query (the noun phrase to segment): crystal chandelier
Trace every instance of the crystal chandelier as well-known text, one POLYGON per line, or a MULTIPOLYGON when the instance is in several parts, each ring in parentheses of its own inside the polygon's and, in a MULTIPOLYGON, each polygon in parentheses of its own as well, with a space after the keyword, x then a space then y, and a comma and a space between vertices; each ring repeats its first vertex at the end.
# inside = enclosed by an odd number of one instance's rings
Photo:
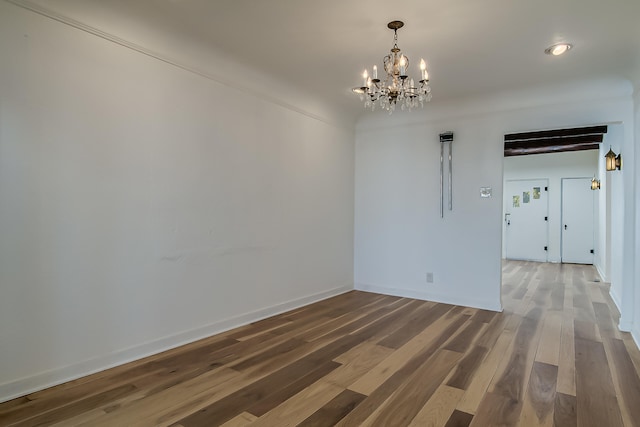
POLYGON ((431 100, 431 90, 429 84, 429 79, 425 61, 422 58, 420 62, 421 78, 416 86, 413 78, 409 78, 407 71, 409 64, 409 58, 402 53, 397 44, 397 30, 404 26, 403 21, 392 21, 386 26, 394 32, 394 45, 389 54, 385 56, 383 62, 386 75, 383 80, 379 79, 377 68, 374 64, 371 76, 366 69, 363 74, 363 86, 352 88, 353 92, 358 93, 366 108, 376 109, 376 105, 392 113, 399 103, 402 110, 416 108, 431 100))

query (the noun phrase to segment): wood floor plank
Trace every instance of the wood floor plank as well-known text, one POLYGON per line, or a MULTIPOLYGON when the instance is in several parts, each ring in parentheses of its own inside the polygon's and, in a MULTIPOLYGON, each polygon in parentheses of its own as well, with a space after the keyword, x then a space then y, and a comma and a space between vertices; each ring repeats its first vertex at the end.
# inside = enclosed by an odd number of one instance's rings
POLYGON ((533 363, 533 357, 537 348, 538 342, 540 335, 540 321, 542 314, 542 310, 538 308, 532 308, 523 319, 514 339, 509 358, 504 360, 504 365, 498 370, 490 388, 491 392, 513 399, 517 401, 521 402, 533 363))
POLYGON ((465 391, 445 385, 441 385, 427 402, 411 421, 409 427, 440 427, 445 425, 450 418, 463 395, 465 391))
POLYGON ((392 354, 394 350, 369 342, 365 342, 344 354, 344 355, 334 359, 334 360, 342 365, 325 376, 323 380, 332 384, 345 388, 347 388, 381 362, 392 354))
POLYGON ((628 353, 634 365, 636 372, 640 372, 640 351, 638 351, 638 347, 633 339, 630 334, 625 334, 622 338, 628 353))
POLYGON ((451 306, 444 304, 439 304, 435 306, 427 306, 426 309, 418 311, 415 316, 412 316, 407 323, 378 343, 381 345, 387 347, 396 349, 407 343, 411 339, 424 330, 425 325, 431 324, 450 310, 451 306))
POLYGON ((617 327, 612 317, 610 312, 609 305, 604 302, 593 302, 593 306, 596 318, 596 323, 601 337, 609 337, 619 339, 620 337, 620 332, 617 327))
POLYGON ((413 375, 403 384, 398 389, 381 407, 377 415, 370 419, 372 426, 397 425, 405 425, 409 424, 431 397, 451 370, 462 356, 462 354, 448 350, 440 349, 420 367, 414 371, 413 375), (411 395, 411 399, 406 398, 411 395))
POLYGON ((243 388, 180 420, 179 423, 186 427, 204 425, 219 425, 231 419, 241 412, 248 412, 259 417, 285 400, 314 382, 338 366, 336 362, 329 362, 309 372, 312 367, 307 364, 301 363, 293 368, 285 368, 243 388), (280 384, 288 384, 286 389, 280 388, 280 384))
POLYGON ((221 427, 243 427, 247 426, 251 424, 259 418, 247 412, 243 412, 232 419, 228 421, 221 425, 221 427))
POLYGON ((456 352, 465 353, 469 347, 473 344, 479 333, 483 330, 486 325, 481 322, 476 322, 469 320, 462 331, 453 337, 445 344, 443 348, 456 352))
POLYGON ((355 311, 343 314, 317 326, 301 332, 297 337, 306 341, 313 341, 333 332, 349 323, 354 322, 362 318, 368 314, 365 310, 355 311))
POLYGON ((457 410, 455 410, 445 425, 445 427, 469 427, 474 417, 470 414, 457 410))
MULTIPOLYGON (((98 409, 91 409, 93 410, 86 411, 79 414, 62 420, 51 424, 47 427, 63 427, 85 425, 91 425, 92 422, 105 414, 104 410, 98 409)), ((20 423, 16 425, 24 424, 25 423, 20 423)))
POLYGON ((604 348, 602 343, 575 337, 576 363, 576 391, 578 426, 603 426, 614 427, 623 426, 623 421, 612 381, 604 348))
POLYGON ((576 338, 598 342, 603 342, 597 326, 595 322, 579 320, 575 318, 574 323, 574 334, 576 338))
POLYGON ((538 281, 531 280, 529 287, 525 295, 513 311, 513 313, 521 316, 525 316, 526 314, 531 308, 533 301, 534 296, 537 291, 539 285, 538 281))
POLYGON ((557 391, 572 396, 576 396, 575 375, 575 361, 574 330, 574 320, 572 314, 573 312, 572 307, 570 313, 565 313, 563 318, 560 342, 560 346, 558 368, 557 391))
POLYGON ((441 332, 437 337, 429 342, 429 346, 425 348, 400 367, 396 367, 392 375, 385 381, 374 389, 363 402, 345 417, 338 425, 343 426, 355 426, 360 425, 403 384, 407 381, 416 370, 437 351, 439 347, 465 323, 469 316, 460 316, 454 320, 445 328, 441 332))
POLYGON ((453 329, 451 325, 460 325, 465 319, 461 318, 457 319, 446 319, 442 318, 426 327, 424 331, 392 354, 372 369, 360 379, 353 384, 348 388, 362 394, 369 395, 377 388, 397 372, 399 366, 405 366, 409 361, 414 359, 421 354, 429 356, 435 351, 436 343, 446 341, 449 337, 442 334, 442 330, 448 330, 453 329), (430 354, 425 354, 425 349, 432 349, 430 354))
POLYGON ((401 299, 399 304, 392 306, 382 307, 356 320, 338 328, 319 338, 324 341, 331 341, 338 337, 342 337, 346 334, 353 334, 363 330, 371 330, 372 325, 378 330, 375 332, 380 333, 380 328, 393 328, 393 322, 399 318, 404 314, 412 312, 420 302, 407 299, 401 299))
MULTIPOLYGON (((135 386, 129 384, 120 386, 107 391, 90 396, 86 398, 80 399, 68 404, 40 414, 34 417, 28 418, 28 424, 36 426, 40 425, 43 426, 52 424, 68 418, 76 416, 86 410, 105 403, 113 399, 119 398, 123 396, 128 395, 135 391, 135 386)), ((1 417, 0 422, 9 424, 13 420, 9 417, 1 417)))
POLYGON ((558 282, 557 281, 552 284, 551 299, 551 306, 548 308, 552 311, 557 311, 561 312, 564 308, 565 290, 565 285, 562 281, 558 282))
POLYGON ((600 290, 599 283, 593 283, 588 288, 589 295, 592 302, 595 303, 601 303, 606 304, 606 299, 605 297, 600 290))
POLYGON ((117 398, 136 393, 137 389, 131 382, 145 383, 155 383, 161 387, 166 383, 168 377, 181 377, 180 373, 173 375, 178 371, 190 373, 198 359, 209 352, 237 344, 236 340, 221 339, 203 343, 201 347, 188 346, 184 352, 171 351, 166 354, 146 359, 137 363, 115 368, 113 376, 107 381, 100 381, 103 375, 92 376, 86 381, 76 381, 28 396, 30 400, 21 405, 9 407, 6 411, 0 404, 0 422, 9 423, 19 419, 31 418, 34 413, 41 417, 44 412, 57 411, 63 411, 67 416, 71 416, 74 408, 81 412, 86 405, 77 402, 93 402, 95 406, 106 396, 110 395, 110 399, 117 398), (114 395, 113 390, 119 390, 114 395), (60 394, 54 391, 61 390, 60 394))
POLYGON ((516 333, 512 331, 506 331, 498 339, 495 346, 491 349, 483 362, 473 375, 464 395, 456 408, 462 412, 475 414, 479 405, 485 394, 502 360, 508 357, 508 350, 511 346, 516 333))
POLYGON ((277 357, 299 348, 307 344, 305 341, 295 338, 291 338, 272 347, 267 348, 264 351, 258 352, 250 356, 239 361, 236 361, 228 365, 229 367, 242 372, 262 363, 267 360, 277 357))
POLYGON ((505 332, 506 326, 510 321, 513 315, 506 312, 496 313, 495 314, 492 319, 488 322, 486 327, 477 340, 476 345, 484 347, 488 349, 493 348, 493 347, 500 336, 505 332))
POLYGON ((624 344, 621 340, 608 337, 604 339, 605 349, 612 375, 614 386, 618 400, 622 400, 621 410, 625 425, 633 425, 634 421, 640 423, 640 375, 636 370, 624 344))
POLYGON ((523 427, 546 426, 553 426, 553 410, 555 402, 557 375, 558 370, 557 366, 539 362, 534 362, 532 373, 528 385, 524 400, 524 404, 519 421, 519 426, 523 427))
POLYGON ((284 325, 292 323, 292 321, 284 318, 268 318, 261 321, 252 323, 234 332, 227 335, 230 339, 245 340, 265 332, 269 332, 284 325))
POLYGON ((562 331, 563 316, 561 312, 556 312, 550 311, 545 317, 541 336, 536 353, 535 358, 536 361, 553 365, 558 366, 559 362, 562 331))
POLYGON ((299 424, 298 427, 329 427, 333 426, 364 400, 366 396, 349 390, 345 390, 323 406, 299 424))
POLYGON ((484 323, 491 323, 491 322, 495 317, 498 313, 493 311, 485 310, 476 310, 475 314, 473 315, 472 320, 484 323))
POLYGON ((592 266, 509 261, 503 262, 503 313, 357 291, 352 291, 136 361, 0 404, 0 425, 23 426, 216 426, 329 426, 501 426, 633 426, 640 418, 640 352, 629 334, 618 330, 619 312, 608 294, 609 284, 595 281, 598 274, 592 266))
POLYGON ((324 406, 343 392, 342 388, 336 386, 322 381, 319 381, 303 389, 298 393, 274 408, 251 424, 252 427, 271 427, 275 426, 282 427, 296 426, 324 406))
POLYGON ((558 392, 556 394, 554 409, 554 421, 553 425, 557 427, 577 427, 577 411, 576 396, 568 395, 558 392))
POLYGON ((473 376, 489 351, 484 347, 478 346, 476 345, 460 360, 452 374, 447 380, 446 385, 457 388, 461 390, 466 390, 473 376))
MULTIPOLYGON (((503 360, 503 364, 498 369, 487 394, 482 399, 474 417, 472 425, 488 425, 493 422, 497 425, 516 425, 523 405, 525 391, 531 372, 535 353, 540 335, 540 319, 543 311, 537 307, 533 307, 523 319, 512 344, 509 357, 503 360)), ((532 299, 532 304, 537 305, 536 301, 532 299)))
MULTIPOLYGON (((156 405, 156 411, 152 416, 138 422, 137 426, 167 426, 172 425, 179 420, 208 406, 247 386, 256 380, 254 378, 240 375, 220 384, 218 380, 214 385, 209 383, 209 388, 199 393, 193 393, 191 392, 186 395, 188 398, 180 402, 176 402, 163 408, 156 405)), ((131 418, 134 419, 139 419, 139 414, 131 418)), ((132 425, 137 424, 128 423, 132 425)))
POLYGON ((520 413, 524 402, 503 395, 492 392, 488 392, 484 397, 469 426, 475 427, 498 426, 516 426, 519 420, 520 413))
POLYGON ((125 405, 115 410, 107 412, 103 416, 87 422, 88 425, 97 427, 130 424, 151 425, 150 421, 164 411, 160 409, 168 409, 190 400, 202 393, 209 393, 233 388, 234 380, 240 380, 240 374, 228 368, 220 368, 160 392, 140 400, 134 404, 125 405))
POLYGON ((574 286, 574 293, 573 297, 574 303, 574 311, 576 319, 587 322, 591 322, 595 323, 596 321, 595 313, 593 309, 592 303, 584 285, 581 283, 574 286))

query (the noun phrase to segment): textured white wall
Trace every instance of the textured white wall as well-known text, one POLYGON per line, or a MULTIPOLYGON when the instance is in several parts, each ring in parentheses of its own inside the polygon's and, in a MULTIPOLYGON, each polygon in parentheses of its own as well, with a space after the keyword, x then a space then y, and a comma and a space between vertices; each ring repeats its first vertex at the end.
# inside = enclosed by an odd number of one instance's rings
POLYGON ((173 66, 0 1, 0 135, 0 400, 149 354, 352 288, 354 130, 332 125, 173 66))
MULTIPOLYGON (((441 103, 434 101, 424 109, 408 114, 375 114, 363 117, 358 124, 356 134, 356 165, 354 282, 357 288, 500 310, 503 158, 503 135, 512 132, 619 122, 628 127, 632 124, 631 88, 628 82, 601 81, 587 86, 581 84, 525 90, 478 101, 441 103), (439 217, 439 132, 454 130, 453 212, 445 211, 444 220, 439 217), (492 199, 480 199, 480 186, 493 187, 492 199), (425 272, 434 272, 434 284, 426 284, 425 272)), ((634 261, 625 254, 625 266, 634 261)), ((625 172, 633 176, 633 164, 625 172)), ((626 135, 620 144, 629 145, 626 135)), ((616 209, 626 209, 621 203, 616 209)))

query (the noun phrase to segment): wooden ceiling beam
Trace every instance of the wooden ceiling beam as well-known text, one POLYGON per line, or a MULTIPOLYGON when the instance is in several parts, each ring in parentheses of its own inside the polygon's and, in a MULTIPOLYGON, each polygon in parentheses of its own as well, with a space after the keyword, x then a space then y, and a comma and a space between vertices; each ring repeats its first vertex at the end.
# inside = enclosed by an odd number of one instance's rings
POLYGON ((594 143, 592 144, 573 144, 550 146, 531 147, 509 148, 504 148, 504 157, 537 154, 553 153, 574 151, 593 150, 599 149, 599 143, 594 143))
POLYGON ((552 153, 598 149, 600 144, 603 140, 603 136, 607 131, 606 125, 577 128, 563 129, 507 134, 504 138, 504 156, 517 156, 522 155, 552 153))
POLYGON ((555 147, 568 146, 578 144, 595 144, 603 142, 603 134, 595 134, 593 135, 586 135, 570 137, 557 137, 532 140, 505 141, 504 146, 505 149, 512 148, 545 147, 555 147))
POLYGON ((550 138, 558 137, 577 136, 597 134, 603 134, 607 133, 607 125, 600 125, 598 126, 594 126, 577 128, 563 129, 540 131, 507 134, 504 138, 505 141, 529 140, 533 139, 550 138))

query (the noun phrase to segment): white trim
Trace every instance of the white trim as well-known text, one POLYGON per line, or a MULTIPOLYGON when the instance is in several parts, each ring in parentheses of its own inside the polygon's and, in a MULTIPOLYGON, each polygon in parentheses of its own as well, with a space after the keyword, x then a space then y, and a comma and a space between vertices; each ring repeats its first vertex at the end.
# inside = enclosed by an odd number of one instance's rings
MULTIPOLYGON (((620 331, 627 332, 631 332, 632 330, 633 323, 626 320, 622 314, 621 305, 621 301, 617 294, 610 288, 609 294, 616 307, 621 314, 619 321, 618 328, 620 331)), ((636 345, 638 342, 636 339, 636 345)))
POLYGON ((619 312, 620 312, 621 304, 619 299, 617 295, 614 291, 612 287, 611 289, 610 287, 609 294, 612 300, 616 306, 619 312))
POLYGON ((63 367, 35 374, 21 379, 8 382, 0 385, 0 403, 92 374, 172 349, 213 335, 303 306, 351 291, 353 288, 351 284, 325 291, 226 319, 218 321, 208 325, 154 340, 108 354, 63 367))
MULTIPOLYGON (((627 321, 621 317, 618 325, 618 329, 623 332, 632 332, 632 322, 627 321)), ((636 343, 638 342, 636 339, 636 343)))
POLYGON ((593 264, 596 269, 598 274, 599 274, 601 281, 601 282, 605 282, 608 283, 609 281, 609 280, 605 275, 600 265, 595 263, 593 264))
POLYGON ((362 291, 402 297, 431 301, 435 302, 462 306, 487 310, 502 312, 503 310, 500 302, 497 303, 492 300, 482 300, 450 295, 444 295, 431 292, 427 292, 415 290, 366 284, 360 283, 355 283, 355 289, 362 291))
POLYGON ((637 348, 640 350, 640 331, 632 330, 631 333, 632 338, 637 348))

